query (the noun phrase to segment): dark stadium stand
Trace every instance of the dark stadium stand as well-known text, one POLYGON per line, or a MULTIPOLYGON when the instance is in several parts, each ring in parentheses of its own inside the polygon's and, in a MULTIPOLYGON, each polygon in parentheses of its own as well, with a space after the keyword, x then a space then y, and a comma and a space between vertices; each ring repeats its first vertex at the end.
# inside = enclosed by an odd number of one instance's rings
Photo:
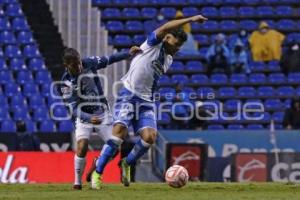
MULTIPOLYGON (((71 132, 73 128, 71 121, 53 121, 50 117, 50 107, 53 102, 58 102, 60 101, 50 96, 50 86, 52 82, 51 76, 44 63, 44 59, 39 50, 40 47, 33 36, 32 29, 28 24, 20 4, 17 0, 0 0, 0 42, 1 46, 0 51, 0 124, 0 132, 16 132, 16 121, 21 120, 26 122, 28 132, 45 132, 49 133, 58 131, 65 132, 71 132)), ((53 111, 57 117, 62 117, 68 115, 64 106, 56 107, 53 111)))

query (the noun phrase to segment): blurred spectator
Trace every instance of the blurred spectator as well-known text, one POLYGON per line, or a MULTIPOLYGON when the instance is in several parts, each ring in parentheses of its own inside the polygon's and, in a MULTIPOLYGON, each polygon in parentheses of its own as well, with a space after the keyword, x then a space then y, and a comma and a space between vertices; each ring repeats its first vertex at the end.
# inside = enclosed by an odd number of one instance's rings
POLYGON ((283 126, 287 129, 300 129, 300 99, 293 99, 292 103, 291 104, 291 108, 287 109, 286 110, 284 115, 283 126))
POLYGON ((225 44, 225 35, 220 33, 216 36, 214 44, 211 45, 208 50, 206 55, 207 65, 207 72, 209 76, 216 68, 217 68, 227 73, 228 74, 230 73, 229 62, 229 51, 226 45, 225 44))
POLYGON ((18 147, 18 151, 39 151, 40 149, 40 142, 37 136, 34 134, 28 132, 27 129, 26 125, 24 121, 17 121, 16 126, 17 124, 17 131, 18 147))
POLYGON ((206 129, 207 123, 206 125, 206 120, 204 118, 208 116, 206 111, 203 106, 203 103, 199 101, 195 103, 195 108, 193 112, 193 117, 189 122, 189 129, 197 130, 201 130, 206 129))
MULTIPOLYGON (((183 25, 183 27, 182 27, 184 31, 187 35, 187 41, 182 45, 180 49, 179 54, 188 55, 197 55, 199 54, 198 49, 198 45, 193 36, 191 33, 191 26, 188 22, 188 24, 183 25)), ((177 11, 176 14, 175 19, 180 19, 184 17, 183 13, 181 11, 177 11)))
POLYGON ((298 42, 294 41, 290 43, 287 50, 283 55, 280 61, 280 65, 283 72, 283 73, 287 74, 290 72, 300 72, 300 45, 298 42))
POLYGON ((237 40, 231 52, 230 59, 231 69, 232 73, 250 73, 250 70, 248 64, 248 59, 247 54, 245 50, 244 44, 239 40, 237 40))
POLYGON ((247 31, 243 29, 243 30, 240 31, 238 35, 234 35, 230 37, 232 38, 230 38, 228 46, 231 48, 233 48, 238 40, 241 41, 244 46, 244 49, 247 50, 249 45, 248 39, 249 41, 249 35, 247 31))
POLYGON ((263 61, 280 60, 281 56, 281 46, 285 36, 279 32, 270 28, 268 24, 265 22, 261 22, 258 30, 253 32, 250 37, 249 40, 250 45, 252 54, 252 57, 254 61, 263 61))

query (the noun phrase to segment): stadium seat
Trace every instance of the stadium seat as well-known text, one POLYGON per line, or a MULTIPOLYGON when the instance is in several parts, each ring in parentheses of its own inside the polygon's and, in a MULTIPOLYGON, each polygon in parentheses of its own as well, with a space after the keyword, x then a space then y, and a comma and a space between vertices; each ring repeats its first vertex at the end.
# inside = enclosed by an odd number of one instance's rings
POLYGON ((39 131, 42 133, 52 133, 56 131, 55 123, 51 120, 45 120, 40 122, 40 126, 39 131))
POLYGON ((127 21, 125 25, 126 30, 135 32, 136 31, 143 31, 143 24, 139 21, 127 21))
POLYGON ((232 87, 220 87, 218 91, 219 97, 224 98, 231 98, 235 97, 236 93, 236 90, 232 87))
POLYGON ((11 29, 11 25, 8 19, 3 17, 0 17, 0 30, 10 30, 11 29))
POLYGON ((201 62, 197 61, 188 61, 186 64, 186 70, 191 71, 203 72, 205 71, 205 67, 203 66, 201 62))
POLYGON ((263 130, 264 129, 263 125, 259 124, 249 124, 248 126, 247 124, 247 129, 250 130, 263 130))
POLYGON ((18 46, 12 45, 7 45, 5 48, 5 56, 9 58, 19 58, 23 55, 22 54, 18 46))
POLYGON ((152 20, 146 20, 144 23, 144 31, 148 34, 152 32, 155 28, 156 27, 156 23, 152 20))
POLYGON ((265 64, 262 62, 252 62, 249 64, 252 71, 255 72, 260 72, 265 70, 266 68, 265 64))
POLYGON ((12 22, 12 29, 16 31, 28 31, 29 29, 29 27, 25 18, 21 17, 17 17, 13 19, 12 22))
POLYGON ((0 100, 0 104, 2 108, 8 108, 9 106, 7 99, 3 94, 1 94, 3 92, 0 92, 0 100))
POLYGON ((268 78, 268 82, 272 84, 285 84, 287 82, 286 79, 285 75, 282 73, 273 73, 269 75, 268 78))
POLYGON ((32 44, 34 43, 33 37, 31 32, 23 31, 22 31, 18 33, 17 40, 19 43, 23 45, 32 44))
POLYGON ((219 15, 219 14, 218 10, 214 7, 204 7, 200 10, 202 11, 200 12, 202 15, 207 17, 210 18, 218 17, 219 15))
POLYGON ((156 17, 158 12, 156 8, 152 7, 146 8, 148 7, 144 8, 141 10, 141 13, 142 17, 151 19, 156 17))
POLYGON ((270 6, 259 6, 261 7, 257 7, 257 15, 261 17, 267 17, 274 16, 274 11, 272 7, 270 6))
POLYGON ((237 31, 239 28, 239 24, 233 20, 223 20, 225 21, 221 21, 219 24, 219 27, 221 31, 237 31))
POLYGON ((26 69, 26 67, 24 59, 20 58, 13 58, 9 60, 11 61, 10 62, 9 66, 10 64, 10 69, 15 71, 24 70, 26 69))
POLYGON ((28 65, 29 69, 34 70, 34 71, 46 69, 45 64, 43 60, 44 59, 38 58, 31 58, 28 65))
POLYGON ((23 95, 27 97, 29 97, 33 95, 38 94, 39 92, 37 85, 33 82, 31 83, 25 83, 23 86, 23 95))
POLYGON ((259 84, 257 85, 265 84, 266 82, 266 76, 264 74, 260 73, 252 73, 254 74, 250 74, 249 79, 249 83, 254 84, 259 84))
POLYGON ((48 107, 40 107, 36 109, 33 112, 33 119, 36 121, 42 121, 48 119, 49 119, 49 116, 48 112, 44 112, 49 110, 46 108, 48 107))
POLYGON ((237 12, 236 8, 232 7, 221 7, 219 11, 221 17, 228 18, 228 17, 232 18, 237 17, 237 12))
POLYGON ((288 86, 282 86, 278 88, 277 91, 278 96, 284 98, 292 98, 294 96, 294 92, 295 92, 293 88, 294 87, 288 86))
POLYGON ((227 84, 228 80, 226 75, 224 74, 215 74, 211 75, 211 83, 219 85, 227 84))
POLYGON ((128 18, 139 18, 140 16, 140 11, 136 8, 124 8, 122 12, 122 16, 128 18))
POLYGON ((9 132, 7 133, 12 132, 12 133, 16 132, 16 125, 14 121, 10 120, 4 120, 2 121, 1 122, 1 132, 9 132))
POLYGON ((200 45, 209 45, 210 43, 210 38, 206 35, 200 34, 196 34, 195 33, 194 38, 197 42, 199 42, 200 45))
POLYGON ((244 74, 232 74, 232 76, 230 78, 230 83, 235 85, 239 85, 246 84, 248 81, 248 79, 246 75, 244 74))
POLYGON ((37 128, 36 123, 31 120, 24 120, 24 121, 26 125, 26 130, 31 133, 37 132, 37 128))
POLYGON ((26 71, 22 70, 17 73, 17 77, 16 79, 17 83, 22 84, 22 85, 26 83, 32 83, 33 81, 33 77, 31 72, 30 71, 26 71))
POLYGON ((65 121, 61 121, 59 122, 59 126, 58 131, 61 132, 68 132, 68 133, 72 132, 74 127, 73 128, 73 124, 72 121, 68 120, 63 120, 65 121))
POLYGON ((208 77, 206 75, 202 74, 194 74, 196 75, 192 75, 191 78, 190 82, 194 84, 198 84, 200 85, 210 83, 210 81, 208 77))
POLYGON ((6 8, 6 15, 10 17, 18 17, 23 16, 23 13, 21 8, 19 4, 18 4, 10 3, 12 4, 8 4, 8 6, 6 8))
POLYGON ((22 94, 19 93, 10 97, 10 102, 11 106, 25 107, 27 106, 26 99, 22 94))
POLYGON ((112 0, 113 5, 121 6, 122 5, 126 5, 130 3, 130 1, 128 0, 112 0))
POLYGON ((275 12, 277 16, 288 17, 292 15, 293 13, 293 9, 289 6, 278 6, 277 8, 276 6, 275 12))
POLYGON ((281 99, 267 99, 264 104, 265 105, 265 109, 270 110, 280 110, 283 106, 281 101, 279 100, 281 99))
POLYGON ((263 86, 258 88, 257 87, 257 92, 258 96, 262 98, 267 97, 271 97, 275 96, 276 93, 273 87, 267 86, 263 86))
POLYGON ((111 5, 112 3, 112 1, 110 0, 94 0, 92 1, 93 5, 98 6, 111 5))
POLYGON ((175 18, 176 13, 176 9, 172 7, 164 7, 160 9, 160 13, 167 18, 171 18, 171 19, 175 18))
POLYGON ((174 61, 170 67, 170 69, 168 70, 173 71, 184 71, 184 66, 182 62, 180 61, 174 61))
POLYGON ((159 124, 168 125, 171 123, 171 118, 169 114, 164 112, 161 114, 161 118, 158 118, 158 122, 159 124))
POLYGON ((288 83, 295 84, 300 84, 300 73, 292 73, 288 74, 288 83))
POLYGON ((9 120, 10 118, 9 111, 7 107, 0 107, 0 121, 5 120, 9 120))
POLYGON ((244 86, 246 87, 241 87, 238 89, 238 93, 239 97, 244 98, 252 98, 256 96, 256 90, 252 87, 244 86))
POLYGON ((33 58, 40 57, 40 53, 38 49, 35 45, 26 45, 23 50, 23 56, 25 56, 27 58, 33 58))
POLYGON ((41 96, 39 95, 41 94, 34 94, 32 95, 27 97, 29 101, 29 106, 34 109, 35 109, 41 106, 44 106, 45 104, 44 98, 41 96))
POLYGON ((215 31, 219 30, 219 27, 218 22, 211 20, 206 22, 203 24, 199 26, 202 27, 202 30, 211 31, 215 31))
POLYGON ((256 15, 255 9, 252 7, 240 7, 239 10, 239 16, 245 18, 247 18, 252 17, 256 15))
POLYGON ((28 114, 27 110, 22 109, 22 107, 16 107, 18 108, 14 108, 13 113, 13 118, 15 121, 20 120, 28 120, 30 119, 29 112, 28 114))
POLYGON ((241 20, 240 23, 240 29, 243 29, 248 31, 252 31, 257 29, 258 25, 254 20, 241 20))
POLYGON ((274 60, 275 61, 270 61, 267 66, 268 70, 271 72, 280 72, 281 70, 280 66, 278 61, 274 60))
POLYGON ((122 16, 120 10, 116 8, 105 8, 102 12, 102 17, 105 18, 111 18, 120 17, 122 16))
POLYGON ((299 99, 300 95, 300 86, 296 88, 295 90, 295 94, 299 99))
POLYGON ((197 89, 197 95, 200 97, 206 97, 210 95, 215 93, 213 88, 209 87, 201 87, 197 89))
POLYGON ((189 79, 187 75, 173 75, 171 79, 172 83, 175 84, 182 84, 180 85, 184 84, 183 85, 188 83, 189 81, 189 79))
POLYGON ((114 45, 127 46, 131 45, 132 43, 132 42, 131 38, 127 35, 116 35, 114 39, 114 45))
POLYGON ((210 130, 224 130, 224 126, 222 125, 215 124, 213 125, 208 125, 207 129, 210 130))
POLYGON ((118 21, 108 21, 106 25, 107 30, 111 32, 116 32, 124 30, 124 26, 122 22, 118 21))
POLYGON ((243 104, 242 103, 240 100, 235 99, 231 99, 226 101, 225 101, 224 105, 224 109, 229 110, 233 110, 237 111, 238 110, 238 106, 243 104))
POLYGON ((0 34, 0 43, 2 43, 6 45, 11 44, 16 44, 17 41, 15 37, 13 32, 9 31, 2 31, 0 34))
POLYGON ((37 71, 35 75, 35 82, 39 84, 43 84, 50 83, 52 81, 51 78, 50 73, 48 71, 44 70, 40 71, 37 71))
POLYGON ((13 82, 14 79, 11 72, 7 70, 4 70, 0 71, 0 84, 5 84, 13 82))
POLYGON ((20 93, 21 90, 20 87, 13 82, 10 82, 6 84, 4 88, 5 90, 5 95, 9 97, 10 97, 19 93, 20 93))
POLYGON ((284 20, 279 20, 277 23, 277 24, 276 28, 282 31, 291 31, 296 29, 296 25, 294 21, 293 20, 289 20, 283 19, 284 20))
POLYGON ((282 123, 284 118, 284 112, 274 112, 272 116, 272 120, 273 119, 275 123, 282 123))
POLYGON ((198 8, 194 7, 184 7, 182 10, 183 14, 185 17, 194 16, 199 14, 199 12, 198 8))
POLYGON ((243 130, 244 128, 244 126, 240 124, 229 124, 227 127, 228 130, 243 130))

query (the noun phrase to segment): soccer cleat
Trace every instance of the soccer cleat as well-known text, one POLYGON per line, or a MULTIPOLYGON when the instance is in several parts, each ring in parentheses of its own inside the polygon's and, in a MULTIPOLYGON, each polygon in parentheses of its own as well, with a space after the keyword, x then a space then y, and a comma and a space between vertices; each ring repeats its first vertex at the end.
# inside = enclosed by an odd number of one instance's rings
POLYGON ((91 177, 93 172, 94 172, 96 168, 96 164, 98 157, 95 157, 93 160, 92 164, 86 175, 86 181, 89 182, 91 181, 91 177))
POLYGON ((82 185, 73 185, 73 190, 82 190, 82 185))
POLYGON ((120 165, 122 173, 122 182, 124 186, 128 187, 130 185, 131 177, 131 169, 130 164, 129 166, 126 162, 126 159, 125 158, 121 160, 120 165))
POLYGON ((91 178, 91 188, 93 189, 97 189, 97 190, 101 189, 102 179, 102 175, 98 173, 95 171, 93 171, 91 178))

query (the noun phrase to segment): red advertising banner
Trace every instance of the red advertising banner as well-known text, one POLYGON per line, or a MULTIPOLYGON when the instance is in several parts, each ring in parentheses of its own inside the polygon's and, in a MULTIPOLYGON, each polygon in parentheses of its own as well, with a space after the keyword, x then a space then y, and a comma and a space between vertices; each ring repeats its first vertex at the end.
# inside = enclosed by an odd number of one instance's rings
POLYGON ((235 158, 234 167, 236 173, 235 174, 235 180, 238 182, 266 182, 267 180, 267 176, 268 172, 267 167, 267 161, 268 159, 267 154, 260 154, 242 153, 240 154, 236 154, 235 158))
POLYGON ((167 167, 174 165, 180 165, 186 168, 189 174, 190 178, 195 179, 202 179, 203 177, 203 171, 205 167, 205 163, 207 155, 207 147, 206 145, 198 144, 169 144, 168 147, 168 162, 167 167))
MULTIPOLYGON (((74 179, 74 153, 72 152, 55 153, 51 152, 50 153, 38 152, 12 152, 4 153, 0 152, 0 183, 72 183, 74 179)), ((115 159, 110 162, 105 169, 103 177, 103 182, 108 183, 120 183, 120 170, 118 164, 120 158, 119 154, 115 159)), ((93 158, 99 155, 99 152, 89 152, 87 156, 87 163, 85 173, 88 169, 92 162, 93 158)), ((85 179, 85 174, 84 174, 82 179, 85 179)))

